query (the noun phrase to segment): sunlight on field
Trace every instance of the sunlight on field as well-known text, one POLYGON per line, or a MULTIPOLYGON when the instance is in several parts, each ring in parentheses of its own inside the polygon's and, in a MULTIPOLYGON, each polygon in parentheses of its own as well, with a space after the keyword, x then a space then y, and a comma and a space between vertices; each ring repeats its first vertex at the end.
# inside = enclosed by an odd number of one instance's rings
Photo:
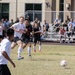
POLYGON ((22 53, 22 56, 24 56, 24 59, 22 60, 17 60, 17 47, 13 49, 15 50, 12 51, 11 57, 15 63, 16 64, 16 68, 14 69, 10 63, 8 64, 11 71, 12 75, 75 75, 75 65, 74 67, 75 63, 75 47, 73 46, 54 45, 43 45, 42 48, 42 53, 38 52, 38 45, 37 47, 37 51, 35 54, 33 51, 33 47, 32 50, 32 57, 28 57, 27 51, 27 47, 22 53), (60 66, 61 59, 62 60, 65 59, 68 63, 67 67, 66 68, 65 70, 63 67, 60 66))

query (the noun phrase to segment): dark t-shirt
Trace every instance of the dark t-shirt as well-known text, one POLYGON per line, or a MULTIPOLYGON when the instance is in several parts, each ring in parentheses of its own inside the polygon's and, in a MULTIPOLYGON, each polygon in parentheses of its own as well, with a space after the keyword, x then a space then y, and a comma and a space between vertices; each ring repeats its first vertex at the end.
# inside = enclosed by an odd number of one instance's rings
MULTIPOLYGON (((35 33, 34 36, 35 37, 37 38, 40 37, 40 33, 35 33)), ((39 27, 37 28, 34 27, 33 30, 35 32, 39 31, 39 27)))
POLYGON ((33 26, 29 25, 27 27, 26 25, 27 32, 22 34, 22 38, 26 38, 30 39, 30 32, 32 32, 32 27, 33 26))

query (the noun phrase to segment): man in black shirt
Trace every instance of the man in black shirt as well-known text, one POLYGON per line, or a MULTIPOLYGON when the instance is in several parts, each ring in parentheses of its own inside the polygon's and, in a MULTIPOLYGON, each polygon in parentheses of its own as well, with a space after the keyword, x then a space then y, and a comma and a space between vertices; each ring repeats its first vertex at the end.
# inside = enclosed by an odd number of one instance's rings
POLYGON ((39 45, 39 50, 41 53, 41 31, 38 25, 38 23, 35 23, 34 26, 33 30, 34 38, 34 52, 36 52, 36 44, 38 41, 39 45))
POLYGON ((30 38, 31 34, 30 34, 32 31, 32 26, 30 24, 28 19, 25 19, 25 23, 24 21, 26 27, 25 32, 24 34, 23 32, 21 39, 22 37, 23 47, 24 48, 28 45, 29 45, 28 48, 28 56, 31 56, 31 47, 30 38))

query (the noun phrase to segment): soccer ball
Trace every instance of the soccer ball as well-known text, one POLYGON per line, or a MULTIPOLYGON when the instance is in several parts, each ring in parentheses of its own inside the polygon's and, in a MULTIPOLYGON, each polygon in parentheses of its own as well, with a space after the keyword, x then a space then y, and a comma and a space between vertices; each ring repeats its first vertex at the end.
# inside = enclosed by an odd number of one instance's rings
POLYGON ((66 60, 62 60, 60 63, 60 64, 62 67, 66 67, 67 65, 67 61, 66 60))

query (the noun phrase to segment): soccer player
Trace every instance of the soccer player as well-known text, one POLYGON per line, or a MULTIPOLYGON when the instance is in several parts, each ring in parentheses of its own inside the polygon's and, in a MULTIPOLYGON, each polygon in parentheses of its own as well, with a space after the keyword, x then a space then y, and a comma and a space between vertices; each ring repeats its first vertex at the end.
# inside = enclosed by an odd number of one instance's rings
POLYGON ((34 38, 34 52, 36 52, 36 44, 38 41, 39 45, 39 52, 41 52, 41 31, 38 25, 38 23, 35 23, 34 26, 33 30, 34 38))
POLYGON ((25 32, 24 34, 23 32, 22 39, 21 37, 23 44, 23 50, 28 44, 28 56, 31 56, 31 46, 30 39, 32 30, 32 26, 30 24, 29 20, 27 19, 26 18, 24 23, 26 27, 25 32))
POLYGON ((16 45, 20 46, 18 48, 18 60, 23 59, 25 57, 21 57, 21 53, 23 50, 23 45, 21 39, 22 34, 23 34, 25 29, 25 25, 23 24, 24 22, 24 17, 20 17, 19 22, 14 24, 14 25, 11 26, 11 28, 13 28, 15 32, 14 34, 14 38, 11 46, 12 50, 16 45))
POLYGON ((14 36, 14 30, 12 29, 8 29, 6 33, 7 34, 6 37, 7 38, 5 38, 1 41, 0 54, 0 75, 11 75, 9 68, 7 67, 8 61, 11 63, 14 68, 15 68, 15 64, 14 63, 11 59, 10 57, 11 49, 11 42, 14 36))

